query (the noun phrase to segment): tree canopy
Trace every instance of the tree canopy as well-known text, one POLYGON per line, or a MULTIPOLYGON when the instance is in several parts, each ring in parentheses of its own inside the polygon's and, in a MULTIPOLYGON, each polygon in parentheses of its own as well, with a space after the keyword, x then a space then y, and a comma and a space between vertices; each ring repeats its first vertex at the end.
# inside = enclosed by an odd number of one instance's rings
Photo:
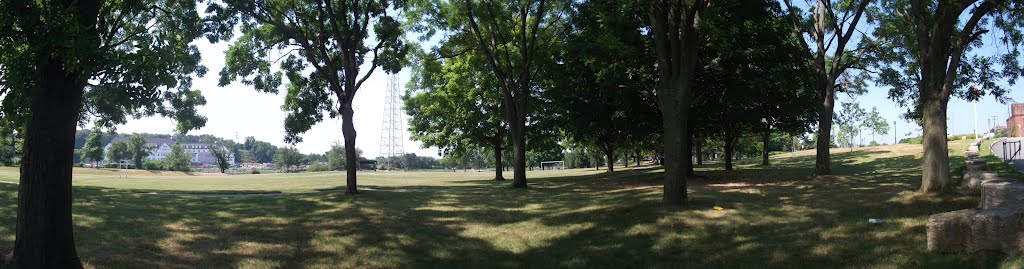
POLYGON ((351 0, 254 1, 240 0, 227 0, 222 3, 213 1, 206 10, 211 16, 208 21, 213 30, 208 36, 212 41, 229 40, 233 37, 235 26, 239 26, 241 36, 234 40, 226 53, 226 64, 219 74, 221 87, 237 80, 262 92, 278 93, 283 84, 287 94, 282 109, 289 113, 284 122, 287 143, 302 142, 300 135, 322 120, 325 114, 333 118, 341 116, 347 157, 346 194, 357 194, 355 145, 356 133, 353 123, 353 101, 356 94, 366 80, 379 68, 388 73, 397 73, 404 64, 408 48, 402 37, 401 22, 392 14, 398 9, 402 9, 406 1, 384 0, 357 1, 351 0), (370 66, 367 70, 360 70, 365 62, 370 66), (276 68, 271 65, 280 62, 276 68))
POLYGON ((949 166, 946 119, 948 102, 952 96, 975 101, 986 93, 1005 102, 1007 90, 1003 81, 1011 85, 1024 74, 1020 62, 1020 47, 1024 42, 1020 15, 1024 10, 1024 5, 1018 1, 984 0, 961 0, 944 2, 883 0, 881 10, 902 10, 906 12, 878 12, 878 25, 876 35, 889 41, 880 58, 878 83, 889 87, 890 98, 908 108, 907 118, 922 121, 924 153, 921 192, 938 192, 948 190, 952 184, 949 166), (983 36, 997 36, 989 40, 1007 49, 995 50, 981 50, 987 44, 983 36))

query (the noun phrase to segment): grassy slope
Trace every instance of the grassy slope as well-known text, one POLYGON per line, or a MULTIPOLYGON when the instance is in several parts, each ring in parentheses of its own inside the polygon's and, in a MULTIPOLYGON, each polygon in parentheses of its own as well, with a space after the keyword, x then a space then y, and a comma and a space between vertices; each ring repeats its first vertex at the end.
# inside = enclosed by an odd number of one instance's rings
MULTIPOLYGON (((1018 267, 1024 264, 1019 257, 943 255, 926 252, 924 224, 930 214, 976 206, 977 197, 969 194, 920 195, 913 192, 919 185, 920 146, 859 148, 856 152, 835 151, 836 176, 809 178, 813 153, 801 152, 779 156, 770 168, 743 164, 738 171, 722 171, 711 165, 697 169, 699 178, 690 180, 691 203, 683 207, 664 207, 659 204, 661 191, 658 171, 624 171, 606 175, 584 170, 561 171, 533 179, 530 190, 515 190, 502 187, 478 188, 490 174, 464 175, 472 185, 435 178, 444 190, 399 192, 367 191, 353 198, 334 193, 273 197, 198 199, 110 193, 92 189, 77 189, 75 210, 76 238, 81 257, 93 268, 230 268, 460 268, 573 267, 577 268, 690 267, 784 267, 823 268, 848 267, 931 268, 1018 267), (883 218, 886 224, 870 225, 866 218, 883 218), (710 209, 715 205, 727 208, 723 212, 710 209)), ((13 246, 16 186, 0 183, 0 246, 13 246)), ((956 142, 949 146, 957 155, 967 144, 956 142)))

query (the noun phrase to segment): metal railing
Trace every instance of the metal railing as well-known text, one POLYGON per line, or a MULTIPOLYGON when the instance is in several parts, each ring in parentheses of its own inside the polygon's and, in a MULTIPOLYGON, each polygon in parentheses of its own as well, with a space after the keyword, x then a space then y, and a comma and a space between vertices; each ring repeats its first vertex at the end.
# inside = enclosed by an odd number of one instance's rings
POLYGON ((1019 156, 1021 151, 1021 141, 1010 141, 1004 140, 1002 145, 1003 147, 1002 155, 1004 162, 1009 162, 1013 160, 1019 156))

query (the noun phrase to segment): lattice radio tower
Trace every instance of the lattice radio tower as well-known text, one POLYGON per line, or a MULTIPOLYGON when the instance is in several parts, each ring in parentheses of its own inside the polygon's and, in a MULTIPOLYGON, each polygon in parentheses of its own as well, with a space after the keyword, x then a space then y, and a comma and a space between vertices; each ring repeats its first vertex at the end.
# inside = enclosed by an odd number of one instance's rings
POLYGON ((380 154, 384 159, 384 163, 380 166, 389 170, 393 170, 395 164, 391 157, 400 157, 404 155, 403 136, 404 133, 402 111, 402 104, 399 95, 399 79, 398 74, 389 74, 385 98, 384 110, 382 128, 380 142, 380 154))

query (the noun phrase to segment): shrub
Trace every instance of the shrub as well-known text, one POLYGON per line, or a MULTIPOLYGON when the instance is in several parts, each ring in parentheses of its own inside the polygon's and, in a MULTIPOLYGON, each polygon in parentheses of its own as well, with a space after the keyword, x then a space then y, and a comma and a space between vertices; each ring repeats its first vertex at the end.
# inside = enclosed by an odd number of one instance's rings
POLYGON ((251 174, 260 174, 260 171, 259 170, 254 168, 254 169, 251 170, 251 174))
POLYGON ((82 163, 76 163, 75 162, 74 167, 80 167, 78 168, 84 167, 84 164, 82 163))
POLYGON ((330 171, 331 167, 328 165, 324 163, 320 162, 314 162, 307 167, 307 171, 310 172, 315 172, 330 171))
POLYGON ((159 160, 146 160, 143 165, 146 170, 162 170, 164 166, 163 167, 163 162, 159 160))

